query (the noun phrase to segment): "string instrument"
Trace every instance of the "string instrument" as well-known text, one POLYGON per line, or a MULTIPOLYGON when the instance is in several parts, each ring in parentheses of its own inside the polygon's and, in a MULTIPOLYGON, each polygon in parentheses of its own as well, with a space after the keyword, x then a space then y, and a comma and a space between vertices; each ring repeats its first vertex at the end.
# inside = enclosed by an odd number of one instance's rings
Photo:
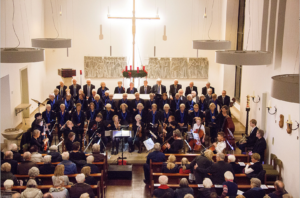
POLYGON ((140 138, 142 137, 142 127, 140 125, 137 129, 136 135, 140 138))
POLYGON ((208 150, 215 151, 216 149, 214 145, 211 145, 208 149, 208 150))
POLYGON ((193 139, 189 141, 189 144, 192 149, 196 151, 198 151, 204 146, 201 143, 201 141, 204 135, 204 131, 201 128, 202 125, 200 125, 199 129, 197 129, 192 133, 197 133, 199 135, 199 139, 193 139))
POLYGON ((173 136, 172 136, 166 140, 162 145, 161 148, 161 152, 164 152, 167 148, 167 144, 169 140, 173 138, 173 136))
POLYGON ((163 132, 163 129, 166 129, 166 125, 164 125, 159 121, 161 120, 158 120, 159 124, 158 132, 159 132, 161 137, 162 137, 163 140, 162 140, 164 143, 164 138, 166 137, 166 133, 163 132))
POLYGON ((82 151, 86 150, 85 149, 86 141, 86 135, 88 127, 88 122, 89 124, 90 120, 86 121, 84 123, 84 129, 82 143, 82 151))
POLYGON ((48 140, 46 139, 48 139, 46 131, 49 130, 47 125, 46 124, 45 120, 43 120, 43 128, 44 130, 43 131, 45 134, 43 139, 44 143, 44 147, 43 150, 46 151, 48 151, 46 150, 50 147, 49 146, 48 144, 49 144, 48 140), (47 143, 45 143, 46 142, 47 140, 47 143))

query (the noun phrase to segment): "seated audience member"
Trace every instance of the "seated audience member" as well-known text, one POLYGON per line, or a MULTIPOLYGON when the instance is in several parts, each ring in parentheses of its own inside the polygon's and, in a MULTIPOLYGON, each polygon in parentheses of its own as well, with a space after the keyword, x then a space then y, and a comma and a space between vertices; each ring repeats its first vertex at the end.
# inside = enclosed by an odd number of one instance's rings
POLYGON ((36 163, 38 162, 42 162, 43 160, 42 154, 38 153, 38 147, 36 145, 32 145, 29 150, 29 151, 31 154, 31 161, 36 163))
POLYGON ((74 132, 70 132, 68 135, 68 138, 65 142, 66 150, 69 152, 71 152, 73 147, 73 143, 75 139, 75 135, 76 136, 74 132))
POLYGON ((44 156, 44 165, 40 166, 39 165, 40 174, 54 174, 55 166, 51 164, 51 160, 52 156, 51 155, 48 155, 44 156))
POLYGON ((88 184, 84 183, 85 179, 85 175, 83 174, 78 174, 76 177, 76 179, 77 183, 73 185, 72 186, 70 190, 70 197, 73 198, 80 198, 80 195, 84 193, 88 193, 90 197, 90 198, 94 198, 95 196, 92 188, 88 184))
POLYGON ((18 173, 22 175, 27 175, 30 168, 35 167, 36 167, 36 164, 35 163, 31 161, 31 154, 30 152, 26 152, 23 154, 24 162, 21 162, 18 166, 18 173))
POLYGON ((21 198, 21 194, 17 192, 13 194, 12 197, 13 198, 21 198))
POLYGON ((255 125, 257 125, 257 121, 255 119, 251 119, 250 122, 250 127, 252 127, 252 129, 249 136, 247 136, 247 141, 243 141, 242 143, 237 142, 236 146, 237 145, 243 154, 244 151, 245 153, 245 148, 248 147, 253 147, 255 143, 257 140, 256 134, 257 134, 258 127, 255 125))
POLYGON ((163 163, 162 166, 162 173, 177 173, 179 172, 179 168, 177 164, 175 164, 176 160, 175 154, 174 156, 173 154, 169 156, 167 162, 163 163))
POLYGON ((43 194, 40 189, 37 188, 38 185, 37 184, 35 180, 33 179, 29 179, 28 183, 27 181, 26 189, 21 193, 21 197, 24 198, 42 198, 43 196, 43 194))
POLYGON ((105 155, 101 154, 100 151, 100 145, 95 143, 94 145, 93 143, 92 150, 92 155, 94 158, 94 162, 99 162, 104 161, 105 157, 105 155))
POLYGON ((144 164, 144 174, 145 178, 144 182, 147 183, 151 182, 150 181, 150 160, 152 160, 152 162, 165 162, 165 154, 161 152, 160 153, 161 147, 159 143, 155 143, 154 146, 154 151, 148 154, 146 164, 144 164))
MULTIPOLYGON (((51 193, 45 193, 42 198, 58 198, 58 197, 54 197, 51 193)), ((65 195, 62 196, 68 198, 70 198, 65 196, 65 195)), ((50 187, 49 191, 51 189, 50 187)), ((59 197, 59 198, 61 197, 59 195, 59 197)))
POLYGON ((78 163, 81 164, 85 164, 86 162, 86 158, 85 154, 81 151, 80 150, 80 143, 78 142, 74 142, 72 146, 72 150, 69 155, 70 155, 70 160, 75 163, 78 164, 78 163))
POLYGON ((63 165, 58 165, 55 167, 54 176, 52 176, 52 181, 54 186, 55 183, 59 183, 59 180, 63 180, 65 182, 61 185, 69 185, 72 183, 69 180, 68 176, 64 174, 65 170, 65 166, 63 165))
POLYGON ((260 180, 256 178, 253 178, 250 180, 251 184, 251 189, 243 193, 243 196, 245 196, 245 198, 263 198, 265 195, 265 190, 260 187, 261 186, 261 182, 260 180))
POLYGON ((285 196, 283 195, 288 195, 287 191, 285 189, 284 183, 282 181, 278 180, 276 181, 275 181, 274 185, 275 191, 269 194, 269 197, 272 198, 281 198, 285 196))
POLYGON ((289 194, 285 194, 281 197, 284 198, 293 198, 293 196, 289 194))
POLYGON ((50 151, 49 155, 51 156, 51 161, 54 162, 60 162, 62 161, 62 157, 60 153, 58 151, 58 147, 56 145, 52 145, 49 149, 50 151))
POLYGON ((214 190, 216 189, 212 188, 213 184, 211 180, 209 178, 205 178, 203 181, 203 184, 204 188, 200 188, 199 191, 199 197, 204 198, 210 198, 212 193, 216 191, 214 190))
POLYGON ((242 172, 242 169, 240 165, 235 162, 236 160, 236 159, 235 155, 229 155, 228 158, 228 163, 231 164, 232 168, 234 172, 234 174, 237 174, 242 172))
POLYGON ((11 169, 11 165, 8 163, 6 162, 1 165, 1 186, 3 186, 4 182, 7 180, 11 180, 13 181, 13 185, 15 186, 19 186, 19 182, 16 177, 12 174, 11 169))
POLYGON ((10 164, 11 166, 11 170, 12 174, 17 174, 18 166, 18 162, 15 160, 13 160, 13 155, 12 151, 6 151, 4 155, 4 160, 1 160, 1 164, 5 163, 6 162, 10 164))
POLYGON ((38 177, 40 173, 38 168, 37 167, 32 167, 28 172, 28 176, 29 176, 28 180, 27 177, 24 181, 24 185, 26 185, 29 179, 32 179, 36 181, 37 185, 42 185, 42 180, 38 178, 36 177, 38 177))
POLYGON ((80 198, 90 198, 89 194, 88 193, 85 193, 81 194, 80 198))
POLYGON ((16 162, 20 162, 24 160, 23 159, 21 155, 18 151, 18 148, 16 144, 14 142, 11 146, 11 150, 13 154, 13 160, 18 161, 16 162))
POLYGON ((232 166, 228 163, 224 161, 225 157, 226 156, 222 153, 217 153, 216 160, 218 161, 208 168, 207 169, 201 168, 199 168, 197 164, 194 167, 195 170, 204 173, 211 173, 212 175, 211 177, 214 184, 221 184, 226 181, 225 180, 224 177, 224 173, 227 171, 233 172, 232 166))
POLYGON ((97 185, 97 182, 95 178, 91 176, 90 177, 91 172, 91 168, 88 166, 83 167, 81 170, 81 174, 82 172, 85 176, 85 183, 91 185, 97 185))
POLYGON ((241 195, 237 195, 236 198, 245 198, 245 196, 241 195))
POLYGON ((179 173, 182 174, 189 174, 191 172, 189 168, 188 170, 186 167, 186 165, 190 164, 190 163, 187 158, 183 157, 185 158, 182 158, 181 162, 181 166, 179 168, 179 173))
POLYGON ((195 197, 191 194, 187 194, 183 197, 186 198, 193 198, 195 197))
POLYGON ((167 145, 167 150, 166 148, 165 152, 170 153, 179 153, 180 151, 183 147, 183 142, 180 130, 179 129, 175 129, 177 130, 173 131, 173 136, 174 142, 173 140, 172 144, 166 143, 167 145))
POLYGON ((189 194, 193 195, 194 193, 193 189, 189 187, 189 184, 187 179, 186 178, 182 178, 180 181, 179 185, 179 189, 178 187, 174 192, 174 198, 184 198, 185 196, 185 195, 189 194))
POLYGON ((238 188, 237 184, 233 182, 234 178, 234 176, 231 171, 226 171, 224 174, 225 182, 221 185, 223 185, 223 188, 222 197, 236 197, 238 189, 238 188))
POLYGON ((92 174, 96 173, 100 173, 99 169, 97 165, 93 164, 94 160, 94 157, 93 156, 89 156, 85 159, 87 160, 87 164, 84 165, 84 168, 86 166, 91 168, 91 172, 92 174))
POLYGON ((69 153, 67 152, 63 152, 62 155, 62 160, 64 160, 60 163, 58 164, 60 165, 64 165, 64 174, 66 175, 70 174, 74 174, 77 173, 77 169, 76 164, 69 160, 69 153))
POLYGON ((252 157, 251 155, 251 160, 253 164, 251 165, 247 164, 245 168, 245 174, 249 175, 247 176, 249 177, 250 175, 250 178, 255 177, 260 173, 263 169, 262 165, 260 161, 260 155, 257 153, 253 153, 252 157))
POLYGON ((249 153, 249 155, 252 155, 252 153, 257 153, 260 155, 260 162, 263 162, 264 160, 264 154, 266 147, 266 141, 264 137, 264 131, 260 129, 259 129, 256 134, 257 138, 258 138, 253 147, 253 148, 252 152, 249 153))
POLYGON ((4 186, 5 190, 1 190, 1 197, 5 198, 9 198, 12 197, 13 194, 17 193, 16 191, 12 191, 12 189, 14 185, 14 181, 10 179, 8 179, 4 181, 3 184, 4 185, 0 184, 2 185, 0 186, 4 186))
POLYGON ((163 197, 166 193, 170 193, 170 197, 174 197, 174 193, 173 189, 169 188, 167 185, 168 181, 168 177, 164 175, 163 175, 159 177, 159 181, 160 185, 158 188, 154 190, 153 195, 154 196, 158 198, 159 198, 163 197))

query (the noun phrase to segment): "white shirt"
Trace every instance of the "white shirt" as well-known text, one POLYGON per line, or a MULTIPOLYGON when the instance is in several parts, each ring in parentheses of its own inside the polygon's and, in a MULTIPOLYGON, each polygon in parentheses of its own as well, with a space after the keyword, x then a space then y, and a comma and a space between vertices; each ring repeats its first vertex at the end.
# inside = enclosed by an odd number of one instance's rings
POLYGON ((217 153, 222 153, 225 148, 226 148, 226 144, 225 141, 221 141, 223 142, 218 142, 217 145, 216 149, 217 153))
POLYGON ((196 98, 195 96, 192 100, 196 103, 196 98))
MULTIPOLYGON (((196 122, 193 127, 193 133, 197 128, 198 130, 200 126, 199 125, 198 126, 196 122)), ((203 124, 200 129, 203 130, 203 131, 205 135, 205 128, 203 124)))
POLYGON ((158 85, 158 91, 159 89, 158 94, 161 94, 162 90, 161 89, 161 85, 158 85))

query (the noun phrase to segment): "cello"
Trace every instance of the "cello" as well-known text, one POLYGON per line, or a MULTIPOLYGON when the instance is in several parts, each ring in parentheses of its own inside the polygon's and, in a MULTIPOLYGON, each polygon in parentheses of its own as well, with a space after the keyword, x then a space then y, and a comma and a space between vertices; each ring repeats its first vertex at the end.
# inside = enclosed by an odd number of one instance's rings
POLYGON ((197 133, 199 135, 199 139, 193 139, 189 141, 189 144, 191 148, 195 151, 200 151, 200 150, 203 146, 201 142, 202 139, 204 135, 204 131, 201 128, 202 124, 201 123, 199 129, 197 129, 192 133, 197 133))

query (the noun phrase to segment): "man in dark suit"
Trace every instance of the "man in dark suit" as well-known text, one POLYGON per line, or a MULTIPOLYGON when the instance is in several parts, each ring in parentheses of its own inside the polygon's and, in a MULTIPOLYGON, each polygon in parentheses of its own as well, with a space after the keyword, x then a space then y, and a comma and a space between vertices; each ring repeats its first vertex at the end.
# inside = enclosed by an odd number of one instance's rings
POLYGON ((65 98, 67 86, 65 86, 63 81, 60 81, 60 85, 56 86, 56 87, 59 91, 59 96, 60 94, 61 98, 65 98))
POLYGON ((122 81, 118 81, 118 87, 115 87, 114 93, 117 94, 121 94, 125 93, 125 89, 122 85, 122 81))
POLYGON ((189 86, 187 88, 186 86, 185 96, 186 96, 192 93, 192 91, 196 91, 196 95, 198 95, 198 91, 196 86, 194 86, 194 82, 190 82, 189 86))
POLYGON ((236 144, 240 149, 242 153, 245 152, 245 148, 248 147, 253 147, 255 143, 257 140, 256 134, 258 129, 256 125, 257 123, 258 122, 254 119, 251 119, 250 121, 250 125, 252 128, 252 129, 249 136, 247 137, 247 141, 242 142, 241 145, 238 141, 236 144))
POLYGON ((176 78, 174 81, 174 84, 170 85, 170 87, 169 94, 171 99, 175 98, 175 94, 178 93, 179 89, 182 89, 182 85, 180 84, 178 84, 178 80, 176 78))
POLYGON ((212 175, 212 180, 213 184, 223 184, 224 181, 225 183, 224 173, 227 171, 233 172, 231 173, 234 174, 231 164, 228 163, 224 161, 225 157, 226 156, 222 153, 217 153, 216 160, 218 161, 208 168, 207 169, 201 168, 199 168, 197 164, 194 167, 194 171, 198 171, 202 173, 211 173, 212 175))
POLYGON ((140 94, 150 94, 151 92, 151 86, 148 85, 148 81, 146 79, 144 82, 144 86, 141 86, 140 89, 140 94))
MULTIPOLYGON (((207 92, 206 96, 205 94, 205 99, 208 105, 209 104, 210 104, 211 99, 212 101, 212 96, 213 92, 212 94, 212 89, 208 89, 207 92)), ((217 107, 217 106, 216 105, 216 107, 217 107)))
POLYGON ((207 94, 207 89, 211 88, 212 90, 212 94, 215 93, 214 90, 214 88, 210 86, 210 82, 207 82, 205 87, 202 88, 202 94, 205 95, 207 94))
POLYGON ((226 96, 226 92, 224 89, 222 92, 222 95, 218 96, 218 103, 220 107, 220 109, 225 105, 229 107, 230 103, 230 98, 227 94, 226 96))
POLYGON ((77 84, 77 80, 75 79, 73 79, 72 82, 73 84, 70 86, 69 87, 71 96, 72 96, 75 101, 79 100, 78 99, 79 93, 80 88, 81 90, 81 85, 77 84))
POLYGON ((264 131, 259 129, 256 134, 257 139, 258 138, 255 143, 253 147, 253 148, 252 152, 249 153, 249 155, 252 155, 252 153, 258 153, 261 156, 260 161, 261 162, 265 161, 264 160, 264 155, 266 147, 266 141, 264 137, 264 131))
POLYGON ((177 92, 179 93, 179 99, 185 104, 187 102, 187 98, 182 94, 184 93, 183 89, 181 89, 177 92))
POLYGON ((130 87, 128 88, 126 93, 129 94, 136 94, 134 93, 138 92, 136 88, 134 87, 134 83, 132 82, 130 82, 130 87))
POLYGON ((91 96, 92 96, 92 90, 95 89, 95 85, 91 84, 91 80, 89 78, 86 82, 87 84, 83 86, 83 91, 87 99, 91 96))
POLYGON ((106 86, 107 85, 103 82, 101 82, 100 86, 101 84, 100 88, 98 88, 97 94, 98 94, 104 103, 105 100, 105 93, 108 89, 109 90, 106 86))
POLYGON ((157 84, 155 84, 152 88, 152 93, 156 94, 155 95, 155 98, 158 105, 159 101, 160 100, 163 93, 167 93, 166 90, 166 86, 165 86, 161 84, 162 82, 162 80, 161 79, 157 79, 157 84))

